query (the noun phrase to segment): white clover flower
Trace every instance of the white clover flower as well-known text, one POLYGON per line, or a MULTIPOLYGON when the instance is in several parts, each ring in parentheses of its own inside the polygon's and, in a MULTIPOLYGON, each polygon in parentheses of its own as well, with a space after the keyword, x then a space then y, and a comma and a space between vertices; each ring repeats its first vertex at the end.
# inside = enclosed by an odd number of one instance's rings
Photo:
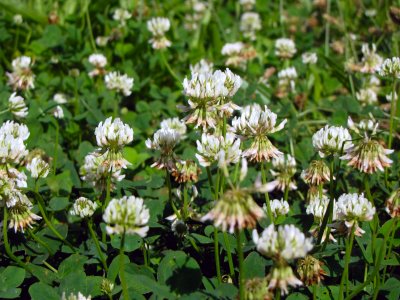
POLYGON ((89 71, 89 76, 91 77, 95 77, 95 76, 104 74, 105 73, 104 69, 107 64, 107 59, 103 54, 99 54, 95 53, 96 54, 91 54, 88 59, 89 63, 93 65, 96 68, 90 72, 89 71))
POLYGON ((364 13, 365 15, 365 16, 369 17, 373 18, 372 17, 376 16, 377 12, 376 9, 366 9, 364 13))
POLYGON ((17 164, 28 154, 28 150, 26 148, 25 141, 29 135, 29 131, 25 125, 20 125, 11 121, 6 121, 0 128, 0 163, 13 163, 17 164))
POLYGON ((20 96, 18 96, 14 91, 9 98, 9 104, 8 102, 9 109, 12 114, 18 118, 25 118, 28 114, 28 109, 24 101, 24 98, 20 96))
POLYGON ((187 128, 184 122, 183 122, 178 118, 170 118, 162 121, 160 124, 161 129, 170 129, 174 130, 179 134, 181 138, 184 138, 187 131, 187 128))
POLYGON ((380 76, 389 77, 393 77, 400 78, 400 58, 398 57, 391 57, 393 58, 385 59, 383 63, 380 67, 378 71, 380 76))
POLYGON ((134 79, 129 77, 125 74, 120 76, 119 72, 109 72, 105 77, 105 82, 107 89, 111 90, 115 90, 117 92, 121 93, 125 96, 128 96, 132 94, 131 90, 133 86, 134 83, 134 79))
POLYGON ((368 136, 375 135, 379 126, 379 123, 374 119, 372 115, 371 114, 370 119, 364 119, 359 122, 360 123, 355 123, 349 115, 347 125, 349 129, 350 129, 356 133, 363 137, 368 136))
MULTIPOLYGON (((317 223, 321 223, 324 216, 328 207, 329 201, 328 197, 324 195, 321 196, 323 197, 318 197, 314 198, 310 201, 306 207, 306 213, 314 215, 314 218, 319 222, 317 223)), ((336 208, 336 204, 334 201, 334 206, 333 221, 336 220, 337 216, 336 208)))
POLYGON ((223 72, 218 70, 213 73, 193 73, 191 79, 185 78, 183 82, 183 93, 190 98, 188 101, 189 106, 183 106, 179 107, 184 111, 189 113, 187 115, 184 119, 188 124, 195 123, 197 127, 202 126, 204 130, 210 127, 215 129, 218 118, 224 116, 230 116, 234 110, 240 109, 239 107, 227 99, 228 98, 233 97, 240 87, 242 83, 240 76, 234 74, 228 68, 223 72))
POLYGON ((352 193, 354 194, 343 194, 338 198, 337 203, 337 216, 338 220, 344 221, 346 226, 349 228, 355 226, 356 233, 365 233, 362 229, 358 227, 358 222, 363 221, 371 221, 376 211, 375 207, 364 197, 364 194, 352 193))
POLYGON ((244 43, 240 42, 237 42, 233 43, 226 43, 223 47, 221 51, 221 54, 225 56, 229 56, 238 55, 244 49, 245 45, 244 43))
POLYGON ((194 65, 190 65, 190 68, 191 74, 200 73, 198 74, 203 74, 212 73, 213 71, 213 66, 214 66, 212 62, 208 62, 207 60, 203 59, 202 58, 199 62, 194 65))
POLYGON ((110 167, 111 165, 106 155, 102 154, 98 152, 92 152, 85 156, 84 163, 80 169, 80 173, 82 180, 86 181, 96 188, 102 190, 106 189, 107 179, 111 172, 111 190, 115 189, 115 182, 121 181, 126 176, 121 174, 121 170, 122 166, 118 167, 110 167))
POLYGON ((26 165, 27 170, 31 173, 31 177, 36 179, 37 178, 44 178, 48 176, 50 169, 50 168, 49 164, 39 157, 35 157, 26 165))
POLYGON ((131 13, 125 9, 121 8, 117 8, 114 12, 113 17, 114 20, 119 22, 121 27, 123 27, 126 25, 126 21, 132 17, 131 13))
POLYGON ((293 40, 286 38, 280 38, 275 41, 275 55, 276 55, 281 58, 287 58, 285 59, 291 58, 294 56, 297 51, 296 46, 293 40))
POLYGON ((348 130, 342 127, 332 126, 327 125, 315 133, 312 138, 314 148, 318 151, 319 154, 322 158, 326 156, 338 154, 343 150, 345 152, 354 145, 351 141, 352 138, 348 130))
MULTIPOLYGON (((38 220, 42 219, 41 217, 35 214, 31 210, 32 204, 27 197, 20 192, 16 190, 15 192, 25 199, 22 201, 18 201, 11 207, 9 207, 9 224, 8 228, 13 228, 15 232, 19 231, 24 232, 26 227, 32 228, 32 224, 33 224, 38 220)), ((5 224, 2 225, 5 226, 5 224)))
POLYGON ((65 94, 61 93, 56 93, 53 97, 53 101, 54 101, 59 104, 64 104, 68 102, 68 101, 65 94))
POLYGON ((302 54, 302 63, 304 64, 308 64, 313 65, 311 64, 316 64, 318 60, 318 57, 316 53, 314 52, 306 52, 302 54))
POLYGON ((13 16, 13 22, 17 25, 21 25, 23 23, 23 19, 22 15, 18 14, 17 14, 13 16))
POLYGON ((313 247, 311 238, 306 238, 304 234, 299 229, 293 225, 287 225, 279 226, 277 231, 273 224, 270 224, 262 233, 260 237, 255 229, 253 232, 253 240, 256 245, 257 251, 266 256, 275 259, 280 257, 287 261, 298 258, 305 257, 307 254, 313 247))
POLYGON ((13 69, 12 73, 5 72, 8 78, 8 84, 15 90, 28 90, 34 87, 34 80, 35 76, 31 70, 32 62, 31 58, 27 56, 18 57, 12 61, 12 69, 13 69))
POLYGON ((296 69, 293 67, 289 67, 278 72, 278 77, 279 79, 278 84, 281 89, 289 89, 289 88, 293 91, 295 88, 295 81, 297 78, 298 77, 296 69))
POLYGON ((390 167, 393 161, 386 156, 394 152, 394 150, 390 149, 385 149, 379 141, 366 137, 363 140, 359 141, 354 145, 350 148, 346 149, 346 154, 339 158, 343 160, 348 160, 348 166, 351 166, 365 173, 374 174, 377 170, 384 171, 384 168, 390 167))
POLYGON ((91 296, 90 295, 86 297, 80 292, 77 294, 72 293, 67 296, 66 297, 65 292, 63 292, 61 300, 91 300, 91 296))
POLYGON ((59 105, 57 106, 56 106, 52 113, 55 118, 59 119, 63 119, 64 117, 64 113, 63 108, 59 105))
POLYGON ((226 164, 235 163, 239 162, 242 152, 240 149, 240 140, 236 138, 234 134, 230 133, 227 133, 225 139, 223 136, 219 136, 203 133, 201 139, 201 141, 197 140, 197 150, 196 157, 198 160, 200 165, 204 167, 210 166, 213 163, 218 161, 222 164, 226 164))
POLYGON ((104 47, 109 43, 107 42, 111 39, 109 37, 103 36, 98 36, 100 37, 96 37, 96 45, 98 45, 100 47, 104 47))
POLYGON ((189 11, 185 16, 185 21, 184 25, 185 29, 189 31, 193 31, 199 28, 199 25, 202 19, 204 18, 206 11, 208 3, 196 0, 187 0, 186 3, 187 6, 189 11))
POLYGON ((363 73, 370 73, 372 74, 378 71, 383 62, 383 58, 376 53, 376 45, 372 43, 371 48, 370 48, 368 44, 364 43, 362 46, 362 50, 363 56, 361 63, 362 63, 362 66, 360 70, 363 73))
POLYGON ((70 212, 71 215, 79 216, 82 218, 91 217, 94 213, 98 206, 98 204, 84 197, 79 197, 74 203, 72 209, 70 212))
MULTIPOLYGON (((385 96, 387 101, 390 102, 392 101, 393 97, 392 92, 391 92, 385 96)), ((394 99, 397 100, 398 98, 398 96, 396 92, 394 92, 394 99)))
MULTIPOLYGON (((283 216, 288 214, 289 212, 290 207, 288 202, 282 199, 281 200, 275 199, 270 202, 271 213, 272 212, 275 218, 279 216, 283 216)), ((266 206, 264 203, 263 209, 266 211, 266 206)))
POLYGON ((245 38, 249 38, 251 40, 255 40, 256 38, 256 31, 258 31, 262 28, 261 25, 261 21, 260 16, 258 13, 254 12, 246 12, 241 16, 240 23, 240 30, 245 38))
POLYGON ((147 148, 157 150, 161 151, 160 158, 151 166, 156 168, 161 169, 165 168, 169 170, 174 170, 175 166, 174 147, 178 144, 181 139, 181 135, 175 130, 170 128, 163 128, 156 131, 153 137, 153 140, 147 139, 145 143, 147 148))
MULTIPOLYGON (((7 178, 7 180, 11 182, 18 188, 27 188, 27 177, 25 173, 24 172, 10 166, 7 166, 6 176, 3 178, 7 178)), ((4 176, 3 175, 1 171, 0 172, 0 177, 4 176)))
POLYGON ((112 199, 108 205, 103 215, 103 219, 107 225, 106 230, 108 234, 121 234, 125 233, 130 235, 133 234, 137 234, 141 237, 145 237, 149 229, 147 225, 150 217, 149 211, 144 204, 142 198, 131 196, 125 196, 120 199, 112 199))
POLYGON ((248 11, 252 10, 255 5, 256 1, 257 0, 240 0, 239 2, 241 6, 242 6, 244 10, 248 11))
POLYGON ((367 89, 362 89, 358 92, 356 93, 356 97, 358 101, 360 101, 362 105, 373 105, 377 103, 378 102, 378 98, 376 92, 371 88, 365 88, 367 89))
POLYGON ((291 190, 296 190, 297 186, 292 178, 296 172, 296 163, 295 158, 288 154, 286 155, 281 155, 275 158, 273 158, 272 163, 273 169, 269 170, 274 177, 274 180, 266 184, 266 191, 270 192, 276 189, 284 192, 286 189, 291 190))
POLYGON ((277 115, 269 110, 265 105, 263 109, 258 103, 244 107, 240 117, 234 117, 232 121, 232 125, 236 133, 246 138, 254 140, 249 149, 248 149, 243 152, 243 157, 249 157, 251 161, 268 161, 272 158, 275 158, 282 155, 282 154, 270 141, 267 136, 275 132, 282 130, 288 120, 283 120, 280 124, 276 126, 277 119, 277 115))
POLYGON ((132 142, 133 138, 133 129, 128 125, 124 123, 118 118, 112 119, 112 117, 108 117, 104 122, 100 122, 98 126, 96 127, 95 132, 97 144, 100 147, 114 149, 120 149, 124 146, 132 142))
POLYGON ((153 49, 161 49, 166 48, 171 46, 171 42, 165 37, 165 33, 170 29, 170 22, 168 18, 159 17, 155 17, 147 21, 147 29, 152 33, 153 37, 149 41, 152 45, 153 49))

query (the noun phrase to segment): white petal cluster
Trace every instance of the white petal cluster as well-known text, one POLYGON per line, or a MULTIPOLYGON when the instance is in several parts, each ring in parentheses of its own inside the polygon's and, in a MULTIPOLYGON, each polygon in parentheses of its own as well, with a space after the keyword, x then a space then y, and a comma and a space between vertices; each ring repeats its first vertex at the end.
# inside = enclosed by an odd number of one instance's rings
POLYGON ((17 164, 28 154, 28 150, 26 148, 25 142, 29 135, 29 131, 26 125, 21 125, 12 121, 6 121, 0 128, 0 163, 13 163, 17 164))
POLYGON ((31 177, 34 178, 44 178, 48 176, 50 169, 50 168, 49 164, 39 157, 35 157, 26 165, 27 170, 31 173, 31 177))
POLYGON ((149 43, 151 43, 153 48, 156 49, 161 49, 166 48, 171 46, 171 42, 165 37, 165 33, 170 29, 170 22, 168 18, 159 17, 155 17, 147 21, 147 29, 152 33, 153 37, 153 38, 149 40, 149 43))
POLYGON ((131 13, 125 9, 121 8, 117 8, 114 12, 113 17, 113 19, 119 22, 121 27, 123 27, 126 25, 126 21, 132 17, 131 13))
POLYGON ((147 226, 150 216, 149 211, 146 207, 142 198, 131 196, 125 196, 120 199, 112 199, 108 205, 103 215, 103 219, 107 225, 106 230, 108 234, 121 234, 125 233, 130 235, 133 234, 137 234, 141 237, 146 237, 149 227, 147 226))
POLYGON ((281 155, 273 158, 272 163, 273 169, 269 170, 274 177, 274 180, 266 184, 266 191, 270 192, 276 189, 280 190, 283 192, 287 190, 296 190, 297 188, 296 182, 292 180, 292 178, 296 172, 296 163, 295 158, 289 154, 281 155))
POLYGON ((52 112, 53 116, 58 119, 63 119, 64 117, 64 112, 63 108, 59 105, 55 107, 55 108, 52 112))
POLYGON ((368 199, 364 198, 364 194, 351 193, 353 194, 343 194, 338 198, 337 203, 337 218, 340 220, 345 221, 346 226, 350 228, 359 221, 371 221, 376 211, 376 210, 368 199))
POLYGON ((245 46, 244 43, 240 42, 237 42, 233 43, 226 43, 223 47, 221 51, 221 54, 225 56, 229 56, 238 55, 243 50, 245 46))
POLYGON ((9 109, 12 114, 18 118, 25 118, 28 114, 28 109, 26 105, 23 97, 19 96, 14 92, 9 98, 9 104, 8 102, 9 109))
POLYGON ((278 84, 281 89, 290 89, 293 91, 295 88, 295 80, 297 79, 298 75, 296 70, 295 67, 289 67, 278 72, 278 80, 279 78, 278 84))
POLYGON ((350 129, 361 136, 367 136, 374 135, 379 127, 379 123, 371 116, 371 118, 367 119, 360 120, 360 122, 359 123, 355 123, 352 119, 351 117, 348 117, 347 127, 350 129))
POLYGON ((363 73, 370 73, 372 74, 376 72, 380 69, 380 67, 383 62, 383 58, 379 55, 376 52, 376 45, 372 43, 371 48, 368 44, 364 43, 362 46, 362 51, 363 55, 362 62, 362 68, 359 70, 363 73))
POLYGON ((95 132, 97 144, 99 147, 115 149, 119 149, 133 141, 133 129, 128 125, 124 123, 118 118, 112 119, 112 117, 108 117, 104 122, 100 122, 98 126, 96 127, 95 132))
POLYGON ((255 229, 253 232, 253 240, 256 245, 258 251, 264 255, 272 258, 281 257, 287 261, 298 258, 305 257, 307 254, 313 247, 311 238, 306 238, 304 234, 299 229, 293 225, 287 225, 279 226, 277 231, 273 224, 270 224, 262 233, 260 237, 255 229))
POLYGON ((351 142, 352 138, 348 130, 342 127, 332 126, 327 125, 322 128, 313 135, 312 139, 314 148, 318 151, 319 154, 322 158, 326 156, 331 155, 340 154, 341 150, 346 151, 353 146, 353 143, 351 142))
POLYGON ((111 90, 115 90, 117 92, 121 92, 124 96, 128 96, 131 95, 131 90, 133 86, 134 82, 134 79, 127 76, 126 74, 122 75, 121 76, 119 72, 109 72, 105 77, 105 82, 107 89, 111 90))
MULTIPOLYGON (((287 215, 289 212, 290 207, 288 202, 282 199, 281 200, 275 199, 270 202, 270 207, 272 212, 274 216, 275 217, 287 215)), ((266 209, 265 203, 263 207, 265 211, 266 209)))
POLYGON ((56 93, 53 97, 53 101, 59 104, 64 104, 68 102, 68 101, 65 94, 61 93, 56 93))
POLYGON ((103 54, 93 53, 95 54, 91 54, 88 59, 89 63, 93 65, 94 67, 99 68, 104 68, 107 64, 107 59, 103 54))
POLYGON ((66 297, 65 292, 63 292, 61 300, 91 300, 91 296, 86 297, 80 292, 77 293, 79 294, 74 294, 72 293, 67 296, 66 297))
POLYGON ((226 165, 232 163, 238 163, 240 159, 242 152, 240 149, 240 140, 236 138, 234 134, 230 133, 226 133, 226 137, 203 133, 201 139, 201 141, 197 141, 197 149, 196 158, 198 159, 201 166, 206 167, 217 161, 222 164, 226 165))
POLYGON ((312 65, 317 63, 318 59, 318 57, 316 53, 314 52, 306 52, 302 54, 302 63, 304 64, 308 64, 312 65))
POLYGON ((22 15, 18 14, 17 14, 13 16, 13 22, 17 25, 21 25, 23 23, 23 19, 22 15))
POLYGON ((361 102, 362 105, 372 105, 377 104, 378 100, 377 94, 374 89, 370 88, 365 88, 367 89, 362 89, 357 92, 356 95, 357 100, 361 102))
POLYGON ((255 40, 256 38, 256 31, 258 31, 262 28, 261 23, 260 15, 258 13, 254 12, 246 12, 241 16, 240 23, 240 31, 242 32, 244 37, 249 39, 251 40, 255 40))
POLYGON ((391 57, 393 58, 386 59, 380 67, 378 71, 381 76, 391 77, 400 78, 400 58, 398 57, 391 57))
POLYGON ((174 153, 173 150, 178 143, 181 139, 181 134, 174 129, 168 128, 161 128, 154 133, 153 140, 147 139, 145 143, 147 148, 152 149, 159 150, 161 153, 160 157, 151 167, 156 167, 160 169, 165 168, 170 169, 168 170, 174 169, 175 165, 174 153))
POLYGON ((241 6, 242 6, 244 10, 248 11, 252 9, 253 9, 254 5, 255 7, 256 0, 240 0, 239 2, 241 6))
POLYGON ((184 137, 187 131, 187 128, 184 122, 183 122, 178 118, 170 118, 162 121, 160 124, 161 129, 171 129, 176 131, 181 137, 182 138, 184 137))
MULTIPOLYGON (((392 92, 390 92, 390 93, 386 95, 386 99, 389 103, 390 102, 393 100, 392 92)), ((397 101, 398 97, 398 96, 396 92, 394 92, 394 99, 396 99, 397 101)))
POLYGON ((281 58, 291 58, 294 56, 297 51, 296 46, 293 40, 286 38, 280 38, 275 41, 275 55, 276 55, 281 58))
MULTIPOLYGON (((322 222, 322 220, 325 214, 328 207, 329 201, 328 196, 327 198, 324 194, 322 197, 318 197, 314 198, 310 201, 306 207, 306 213, 314 215, 314 218, 320 222, 322 222)), ((336 220, 337 214, 336 209, 336 205, 334 202, 334 208, 333 219, 331 220, 336 220)))
POLYGON ((79 216, 82 218, 91 217, 94 213, 98 206, 98 204, 84 197, 79 197, 74 203, 72 209, 70 212, 71 215, 79 216))
POLYGON ((199 62, 194 65, 190 65, 190 68, 191 74, 197 73, 202 74, 212 73, 213 72, 213 68, 214 66, 212 62, 208 62, 207 60, 203 59, 202 58, 199 62))
POLYGON ((15 90, 28 90, 34 87, 34 81, 35 75, 31 72, 32 61, 30 57, 26 56, 18 57, 12 61, 12 73, 6 73, 8 80, 8 84, 15 90))
POLYGON ((208 3, 206 2, 195 0, 186 0, 186 4, 188 8, 189 12, 185 14, 185 18, 184 26, 186 30, 191 31, 198 29, 202 19, 204 19, 207 8, 208 3))

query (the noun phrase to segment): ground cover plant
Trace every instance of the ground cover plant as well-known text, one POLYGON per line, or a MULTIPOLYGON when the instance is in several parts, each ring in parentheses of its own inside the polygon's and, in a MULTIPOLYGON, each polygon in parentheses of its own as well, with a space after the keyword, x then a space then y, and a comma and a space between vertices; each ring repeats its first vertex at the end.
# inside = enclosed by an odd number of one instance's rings
POLYGON ((399 131, 400 109, 398 98, 400 71, 399 45, 400 2, 379 0, 219 1, 150 1, 0 0, 0 207, 1 211, 0 298, 9 299, 354 299, 396 299, 400 297, 399 246, 400 242, 399 131))

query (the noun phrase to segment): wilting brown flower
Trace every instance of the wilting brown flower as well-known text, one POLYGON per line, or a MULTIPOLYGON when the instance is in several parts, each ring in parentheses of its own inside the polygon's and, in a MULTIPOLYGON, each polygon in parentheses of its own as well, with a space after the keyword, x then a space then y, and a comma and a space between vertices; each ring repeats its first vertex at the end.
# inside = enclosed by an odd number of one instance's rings
POLYGON ((397 189, 397 190, 393 192, 389 198, 388 200, 387 198, 386 205, 385 203, 387 213, 393 218, 399 218, 400 216, 400 189, 397 189))
POLYGON ((171 173, 174 178, 176 182, 180 183, 187 182, 197 182, 198 180, 198 176, 201 172, 201 170, 198 166, 194 161, 186 160, 188 161, 177 161, 174 168, 171 173))
POLYGON ((301 178, 308 184, 313 185, 317 185, 323 184, 330 181, 330 172, 329 168, 324 161, 320 160, 313 160, 310 164, 308 168, 302 171, 301 176, 301 178))
POLYGON ((304 285, 310 286, 315 284, 319 284, 324 278, 325 275, 327 275, 325 271, 322 269, 323 263, 317 259, 310 255, 307 255, 304 259, 300 259, 297 264, 297 274, 298 272, 300 279, 306 284, 304 285))

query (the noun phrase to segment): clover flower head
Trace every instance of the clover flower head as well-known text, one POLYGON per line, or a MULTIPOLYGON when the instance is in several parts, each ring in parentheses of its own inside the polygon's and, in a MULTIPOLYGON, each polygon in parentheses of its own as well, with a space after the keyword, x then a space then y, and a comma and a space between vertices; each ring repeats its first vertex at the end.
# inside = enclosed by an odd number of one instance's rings
POLYGON ((35 157, 26 165, 27 170, 31 172, 31 177, 34 178, 45 178, 49 174, 50 168, 49 164, 46 162, 40 157, 35 157))
POLYGON ((249 11, 253 9, 254 5, 255 7, 256 0, 240 0, 239 2, 241 6, 242 6, 245 11, 249 11))
POLYGON ((19 231, 23 232, 27 227, 32 228, 32 224, 41 219, 41 217, 35 214, 31 211, 32 205, 28 199, 24 201, 17 201, 13 206, 9 208, 10 219, 8 228, 14 228, 15 232, 19 231))
POLYGON ((307 169, 303 170, 301 174, 301 178, 308 184, 313 185, 319 186, 317 185, 323 184, 330 181, 330 172, 329 168, 323 160, 313 160, 310 164, 307 169))
POLYGON ((34 80, 35 76, 31 70, 32 62, 31 58, 27 56, 18 57, 12 61, 12 73, 6 72, 8 79, 8 84, 15 90, 28 90, 34 87, 34 80))
POLYGON ((304 64, 308 64, 312 65, 317 63, 318 59, 318 57, 316 53, 314 52, 306 52, 302 54, 302 63, 304 64))
POLYGON ((204 59, 201 59, 199 62, 193 65, 190 65, 190 68, 191 74, 198 73, 202 74, 211 73, 213 72, 213 67, 214 67, 213 63, 208 61, 204 59))
POLYGON ((345 152, 353 146, 353 143, 351 142, 352 138, 348 130, 342 127, 325 125, 327 126, 322 128, 313 135, 312 140, 314 147, 322 158, 326 156, 339 154, 343 148, 345 152))
POLYGON ((378 99, 377 94, 374 89, 370 88, 365 88, 367 89, 362 89, 357 92, 356 93, 356 97, 359 102, 363 105, 372 105, 378 103, 378 99))
POLYGON ((246 12, 242 14, 240 21, 240 30, 243 34, 244 37, 249 39, 251 40, 255 40, 256 38, 256 31, 258 31, 262 28, 261 23, 260 15, 258 13, 254 12, 246 12))
POLYGON ((117 8, 114 12, 113 17, 114 20, 119 22, 121 27, 123 27, 126 25, 126 21, 132 17, 132 14, 128 11, 125 9, 121 8, 117 8))
POLYGON ((166 48, 171 46, 171 42, 165 37, 165 33, 170 29, 170 22, 168 18, 157 17, 151 19, 147 21, 147 29, 152 33, 153 37, 149 41, 154 49, 161 49, 166 48))
POLYGON ((77 293, 79 294, 70 293, 67 297, 65 293, 66 292, 63 292, 61 300, 91 300, 91 296, 90 295, 86 297, 80 292, 77 293))
POLYGON ((280 38, 275 41, 275 53, 278 57, 287 59, 293 57, 297 51, 296 46, 293 40, 286 38, 280 38))
POLYGON ((392 77, 399 78, 400 76, 400 58, 398 57, 394 57, 386 59, 384 61, 378 70, 377 70, 380 76, 387 77, 392 77))
POLYGON ((105 77, 105 82, 107 89, 111 90, 115 90, 116 92, 121 93, 125 96, 129 96, 132 92, 131 91, 134 83, 134 79, 127 76, 126 74, 122 75, 121 76, 119 72, 109 72, 105 77))
POLYGON ((371 47, 366 43, 365 42, 362 46, 362 51, 363 55, 362 62, 362 66, 360 70, 363 73, 368 73, 372 74, 376 72, 380 69, 381 64, 383 63, 383 58, 379 55, 376 52, 376 45, 372 43, 371 47))
POLYGON ((12 121, 6 121, 0 128, 0 163, 13 163, 17 164, 28 154, 28 150, 26 148, 25 141, 29 136, 29 131, 26 125, 21 125, 12 121))
POLYGON ((19 118, 25 118, 28 114, 28 109, 25 102, 23 97, 19 96, 14 92, 9 98, 9 102, 8 104, 10 112, 16 117, 19 118))
POLYGON ((112 119, 112 117, 108 117, 104 122, 100 122, 98 126, 96 127, 95 132, 97 144, 99 147, 119 150, 124 146, 132 142, 133 138, 133 129, 128 125, 124 123, 118 118, 112 119))
POLYGON ((96 202, 94 202, 84 197, 79 197, 74 203, 72 209, 70 212, 71 215, 79 216, 82 218, 91 217, 94 213, 98 206, 96 202))
POLYGON ((146 140, 146 147, 150 149, 160 150, 160 158, 151 166, 160 169, 164 168, 171 171, 175 169, 175 165, 174 148, 181 140, 181 136, 179 132, 174 129, 170 128, 161 128, 155 132, 154 137, 153 135, 153 140, 149 139, 146 140))
POLYGON ((170 129, 174 130, 179 134, 181 138, 184 138, 187 131, 187 128, 184 122, 183 122, 178 118, 170 118, 162 121, 160 124, 161 129, 170 129))
POLYGON ((387 200, 385 204, 385 209, 388 214, 393 218, 399 218, 400 216, 400 189, 397 189, 397 190, 393 192, 387 200))
MULTIPOLYGON (((275 218, 281 216, 287 215, 289 212, 290 207, 288 202, 282 199, 278 200, 279 199, 275 199, 270 202, 270 207, 273 214, 275 218)), ((266 206, 264 203, 263 209, 266 210, 266 206)))
POLYGON ((103 219, 107 225, 106 230, 108 234, 121 234, 125 233, 129 235, 136 234, 141 237, 145 237, 149 229, 147 225, 150 217, 149 211, 146 207, 142 198, 131 196, 125 196, 120 199, 112 199, 105 210, 103 215, 103 219))
POLYGON ((66 104, 68 101, 66 95, 62 93, 56 93, 53 97, 53 101, 57 103, 58 104, 66 104))

